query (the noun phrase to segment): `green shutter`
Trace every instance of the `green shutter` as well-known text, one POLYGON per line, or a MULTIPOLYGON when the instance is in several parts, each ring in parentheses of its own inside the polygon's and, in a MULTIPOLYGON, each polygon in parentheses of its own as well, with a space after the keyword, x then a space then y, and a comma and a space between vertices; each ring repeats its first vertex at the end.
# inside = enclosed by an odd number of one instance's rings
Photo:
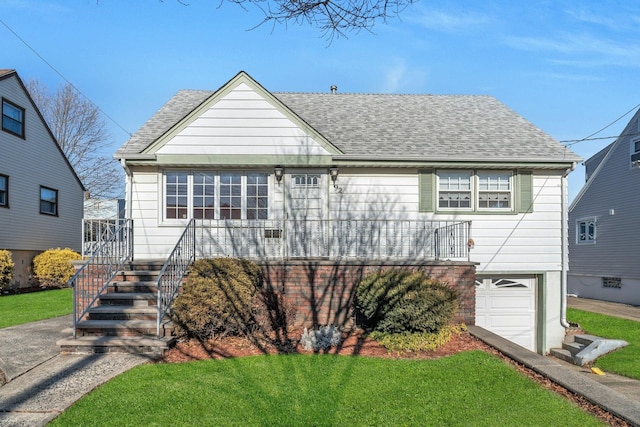
POLYGON ((518 213, 529 213, 533 212, 534 197, 533 192, 533 176, 531 171, 518 171, 517 178, 518 178, 517 201, 516 207, 518 213))
POLYGON ((434 177, 435 177, 433 169, 423 169, 418 171, 419 181, 419 212, 434 212, 434 177))

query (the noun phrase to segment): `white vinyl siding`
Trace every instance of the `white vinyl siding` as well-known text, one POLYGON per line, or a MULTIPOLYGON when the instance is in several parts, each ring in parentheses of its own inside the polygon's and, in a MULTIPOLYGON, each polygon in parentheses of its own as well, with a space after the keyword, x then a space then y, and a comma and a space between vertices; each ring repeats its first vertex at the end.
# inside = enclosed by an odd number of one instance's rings
POLYGON ((0 174, 10 177, 10 194, 9 207, 0 209, 0 222, 2 230, 0 234, 0 248, 29 251, 40 251, 57 247, 68 247, 80 252, 82 237, 83 190, 68 164, 16 78, 12 76, 0 80, 0 96, 11 101, 25 109, 24 120, 24 139, 11 133, 0 131, 0 145, 11 149, 2 150, 0 157, 0 174), (40 185, 58 190, 58 216, 40 214, 40 185))
POLYGON ((241 84, 213 105, 212 105, 200 116, 179 132, 167 143, 158 149, 157 154, 228 155, 247 154, 256 155, 323 155, 329 154, 320 144, 307 134, 295 123, 268 101, 245 84, 241 84))

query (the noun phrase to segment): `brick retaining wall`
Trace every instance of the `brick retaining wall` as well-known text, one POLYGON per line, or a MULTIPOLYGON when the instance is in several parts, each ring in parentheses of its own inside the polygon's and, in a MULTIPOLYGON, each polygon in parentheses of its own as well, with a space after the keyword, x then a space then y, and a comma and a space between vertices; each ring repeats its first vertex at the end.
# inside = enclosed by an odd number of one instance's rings
POLYGON ((355 285, 366 275, 390 268, 397 268, 422 271, 428 276, 447 283, 458 291, 460 304, 456 321, 471 325, 475 325, 475 264, 470 262, 436 261, 392 263, 340 262, 320 260, 292 260, 280 262, 262 263, 265 281, 276 292, 284 294, 287 300, 297 308, 296 324, 305 326, 328 325, 344 326, 352 323, 354 316, 353 306, 355 285))

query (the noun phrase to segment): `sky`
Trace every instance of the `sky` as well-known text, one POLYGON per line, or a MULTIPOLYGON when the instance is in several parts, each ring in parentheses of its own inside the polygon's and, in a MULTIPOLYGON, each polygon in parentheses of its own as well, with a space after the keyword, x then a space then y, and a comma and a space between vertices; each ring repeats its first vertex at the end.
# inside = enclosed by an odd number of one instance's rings
MULTIPOLYGON (((217 0, 0 0, 0 68, 15 69, 24 81, 37 79, 53 90, 69 82, 103 111, 110 131, 110 156, 179 89, 217 89, 243 69, 270 92, 328 92, 332 84, 342 93, 476 94, 493 96, 586 159, 608 145, 622 131, 640 103, 637 93, 640 67, 640 2, 604 0, 581 1, 441 0, 420 0, 386 22, 377 22, 374 27, 330 40, 311 24, 258 25, 262 19, 260 10, 217 0), (570 143, 595 134, 602 139, 570 143)), ((569 199, 573 199, 584 183, 584 168, 580 165, 569 177, 569 199)))

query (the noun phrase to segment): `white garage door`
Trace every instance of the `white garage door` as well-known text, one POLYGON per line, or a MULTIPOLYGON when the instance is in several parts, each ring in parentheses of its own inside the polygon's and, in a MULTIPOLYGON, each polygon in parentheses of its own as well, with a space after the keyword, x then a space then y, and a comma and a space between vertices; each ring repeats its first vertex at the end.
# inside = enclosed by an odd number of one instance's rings
POLYGON ((476 325, 482 327, 530 350, 536 351, 535 310, 535 287, 536 279, 532 277, 492 277, 488 278, 478 277, 476 281, 476 325))

